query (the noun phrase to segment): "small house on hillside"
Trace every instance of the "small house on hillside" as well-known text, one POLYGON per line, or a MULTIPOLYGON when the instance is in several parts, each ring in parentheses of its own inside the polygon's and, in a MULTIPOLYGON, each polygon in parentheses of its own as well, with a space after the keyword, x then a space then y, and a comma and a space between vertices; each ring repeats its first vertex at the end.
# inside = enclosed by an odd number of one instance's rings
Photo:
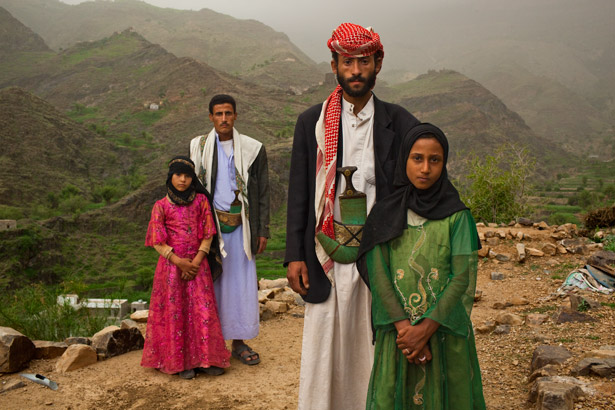
POLYGON ((17 225, 16 220, 0 220, 0 231, 2 231, 13 230, 17 228, 17 225))

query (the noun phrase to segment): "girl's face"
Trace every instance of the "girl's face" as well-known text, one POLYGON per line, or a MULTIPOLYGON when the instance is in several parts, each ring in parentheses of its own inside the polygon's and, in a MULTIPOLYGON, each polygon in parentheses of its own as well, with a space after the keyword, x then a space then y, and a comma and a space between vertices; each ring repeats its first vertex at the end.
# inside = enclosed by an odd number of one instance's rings
POLYGON ((424 190, 430 188, 439 178, 442 172, 444 164, 444 155, 443 148, 436 138, 428 137, 430 138, 419 138, 412 147, 406 163, 406 172, 409 179, 414 186, 418 189, 424 190))
POLYGON ((192 182, 192 178, 190 175, 182 173, 175 173, 177 174, 173 174, 171 182, 174 188, 181 192, 182 192, 189 188, 192 182))

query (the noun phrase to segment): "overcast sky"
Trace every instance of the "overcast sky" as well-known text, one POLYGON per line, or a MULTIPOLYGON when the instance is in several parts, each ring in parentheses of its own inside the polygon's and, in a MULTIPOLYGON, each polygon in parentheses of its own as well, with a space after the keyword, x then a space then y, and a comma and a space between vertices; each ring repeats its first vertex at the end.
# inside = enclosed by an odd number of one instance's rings
MULTIPOLYGON (((349 2, 343 2, 331 0, 312 0, 308 1, 290 0, 235 0, 223 2, 218 0, 146 0, 146 2, 159 7, 199 10, 206 8, 241 19, 254 19, 288 35, 291 41, 316 61, 329 61, 330 57, 326 42, 333 30, 342 22, 350 22, 373 27, 381 36, 386 49, 387 40, 390 41, 389 28, 401 24, 412 24, 412 15, 418 11, 437 10, 452 4, 468 4, 474 0, 360 0, 349 2)), ((60 0, 69 4, 77 4, 86 0, 60 0)))

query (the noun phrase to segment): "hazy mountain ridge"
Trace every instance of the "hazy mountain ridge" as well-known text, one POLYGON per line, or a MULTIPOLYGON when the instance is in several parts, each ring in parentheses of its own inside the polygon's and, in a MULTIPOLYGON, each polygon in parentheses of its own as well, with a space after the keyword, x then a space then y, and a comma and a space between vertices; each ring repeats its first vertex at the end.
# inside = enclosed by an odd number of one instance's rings
MULTIPOLYGON (((0 81, 0 86, 17 85, 25 87, 63 110, 70 110, 74 118, 94 126, 118 146, 129 146, 145 137, 145 133, 151 135, 151 143, 139 146, 141 158, 150 161, 142 164, 140 172, 146 175, 146 181, 153 181, 160 177, 165 161, 173 155, 186 153, 191 137, 209 132, 211 125, 207 118, 207 103, 214 94, 223 92, 235 95, 238 101, 237 129, 264 142, 269 153, 274 191, 274 210, 284 202, 292 133, 296 116, 312 103, 322 102, 335 86, 331 84, 323 85, 302 96, 292 96, 248 83, 189 58, 177 58, 160 46, 150 43, 137 32, 128 30, 100 40, 80 43, 40 62, 37 71, 16 80, 0 81), (158 110, 149 109, 149 103, 161 104, 158 110)), ((476 82, 457 72, 446 70, 438 72, 432 71, 406 83, 389 88, 379 83, 375 92, 380 98, 401 104, 423 121, 430 121, 442 127, 450 137, 452 151, 473 149, 479 154, 491 153, 501 145, 517 143, 531 147, 537 155, 567 155, 543 138, 535 135, 519 116, 511 111, 491 93, 476 82)))
POLYGON ((538 132, 559 142, 565 142, 570 151, 597 154, 608 160, 612 155, 605 156, 601 143, 606 136, 612 138, 615 124, 615 52, 615 26, 612 22, 615 15, 615 3, 609 0, 589 0, 585 2, 574 0, 521 0, 514 2, 495 2, 491 0, 469 0, 465 2, 434 2, 423 7, 408 6, 409 10, 416 8, 411 25, 403 24, 404 13, 393 15, 385 46, 387 53, 385 69, 404 69, 409 73, 424 72, 430 69, 454 69, 481 83, 491 90, 506 104, 524 117, 533 106, 547 115, 531 113, 526 120, 538 132), (584 139, 570 138, 576 128, 569 126, 572 117, 585 123, 584 139), (540 78, 545 80, 541 87, 546 93, 538 96, 521 92, 519 87, 534 88, 540 78), (512 81, 499 81, 497 77, 504 65, 506 74, 512 81), (579 105, 580 111, 575 113, 570 109, 579 105), (585 139, 589 139, 592 144, 585 144, 585 139))
MULTIPOLYGON (((565 145, 569 151, 605 156, 601 141, 612 136, 615 123, 615 46, 611 40, 615 33, 610 17, 615 13, 615 5, 607 0, 591 0, 583 4, 573 0, 522 0, 513 4, 476 0, 463 5, 438 3, 422 8, 417 6, 410 26, 404 13, 392 15, 383 41, 387 50, 384 77, 387 69, 392 70, 391 78, 405 79, 430 69, 452 68, 483 84, 497 95, 503 102, 523 116, 536 132, 565 145), (578 117, 588 115, 584 133, 590 144, 581 143, 575 136, 579 127, 571 122, 575 106, 579 107, 578 117), (507 66, 506 73, 512 82, 497 81, 501 66, 507 66), (532 95, 522 91, 538 85, 545 91, 542 95, 532 95)), ((96 40, 131 26, 151 42, 156 43, 178 56, 189 56, 230 74, 262 86, 297 94, 322 80, 321 69, 282 34, 254 20, 241 20, 206 9, 195 11, 164 9, 134 0, 86 2, 73 7, 55 0, 0 0, 0 4, 12 10, 45 38, 53 48, 65 47, 77 38, 96 40)))
POLYGON ((51 51, 50 49, 41 37, 12 16, 6 9, 0 7, 0 56, 7 53, 11 53, 23 51, 28 52, 37 51, 42 52, 51 51))
POLYGON ((434 123, 443 129, 449 138, 452 156, 473 152, 480 155, 493 153, 500 147, 513 145, 530 149, 534 155, 553 160, 567 158, 568 154, 549 139, 535 133, 516 112, 512 111, 495 95, 479 83, 460 73, 451 70, 430 71, 410 81, 383 89, 381 93, 384 98, 402 105, 422 121, 434 123))
MULTIPOLYGON (((614 151, 608 150, 608 136, 613 134, 613 125, 604 110, 599 110, 586 99, 558 82, 545 77, 536 76, 519 67, 502 66, 498 69, 494 68, 490 73, 485 76, 484 84, 507 103, 510 108, 521 115, 536 133, 550 137, 568 151, 587 154, 595 154, 604 159, 610 159, 614 151)), ((615 145, 615 139, 611 138, 611 145, 615 145)))
MULTIPOLYGON (((18 85, 27 89, 61 109, 70 112, 73 117, 88 124, 119 146, 133 147, 126 153, 128 162, 139 160, 142 174, 146 175, 146 180, 159 179, 165 163, 172 155, 187 154, 190 138, 207 133, 213 128, 208 118, 207 104, 212 96, 219 93, 229 93, 237 98, 239 118, 237 128, 243 133, 250 135, 266 144, 272 169, 277 170, 271 177, 272 189, 276 194, 273 201, 277 209, 285 196, 286 172, 279 167, 287 163, 293 123, 297 114, 307 107, 305 103, 294 102, 284 93, 263 88, 228 75, 190 58, 178 58, 161 47, 150 43, 134 31, 128 30, 98 41, 80 43, 38 62, 34 72, 28 71, 20 78, 0 78, 0 87, 18 85), (148 107, 154 103, 160 106, 156 111, 148 107)), ((38 60, 39 53, 29 53, 31 59, 38 60)), ((9 57, 3 64, 10 65, 16 63, 9 57)), ((27 54, 15 55, 21 59, 27 54)))
MULTIPOLYGON (((285 34, 277 32, 256 20, 241 20, 206 9, 194 11, 160 8, 135 0, 125 0, 112 2, 92 1, 73 6, 62 3, 57 0, 1 0, 0 4, 40 34, 53 49, 67 48, 80 41, 100 39, 131 27, 151 42, 159 44, 170 52, 180 57, 188 56, 208 64, 220 70, 251 79, 255 67, 271 72, 271 79, 266 85, 285 90, 292 86, 301 89, 319 81, 320 76, 315 69, 306 69, 302 67, 315 67, 315 63, 292 43, 285 34), (278 75, 285 72, 282 67, 295 64, 300 76, 278 75)), ((268 80, 269 76, 259 76, 260 81, 268 80)))

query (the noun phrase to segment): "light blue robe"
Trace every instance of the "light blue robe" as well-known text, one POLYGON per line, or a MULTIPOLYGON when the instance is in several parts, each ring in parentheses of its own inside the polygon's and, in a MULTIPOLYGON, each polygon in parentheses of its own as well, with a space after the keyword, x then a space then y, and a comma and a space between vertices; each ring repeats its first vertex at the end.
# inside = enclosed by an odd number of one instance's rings
MULTIPOLYGON (((243 248, 243 239, 241 225, 231 233, 222 233, 227 256, 222 258, 222 266, 223 272, 219 279, 214 282, 214 287, 223 336, 226 340, 235 339, 252 339, 258 335, 259 328, 258 284, 257 280, 255 260, 249 260, 243 248)), ((216 134, 217 158, 217 173, 213 200, 215 209, 229 212, 231 203, 235 197, 234 190, 237 189, 233 151, 228 158, 216 134)))

